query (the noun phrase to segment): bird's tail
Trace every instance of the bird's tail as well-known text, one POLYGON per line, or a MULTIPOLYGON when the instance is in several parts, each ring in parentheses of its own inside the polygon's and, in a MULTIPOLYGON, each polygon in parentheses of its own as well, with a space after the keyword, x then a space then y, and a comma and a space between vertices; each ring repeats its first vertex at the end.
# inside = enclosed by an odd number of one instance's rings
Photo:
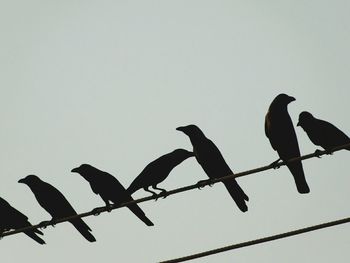
POLYGON ((129 205, 128 208, 141 220, 148 226, 154 226, 154 225, 150 219, 148 219, 142 209, 136 204, 131 204, 133 205, 129 205))
POLYGON ((129 195, 131 195, 139 189, 139 187, 135 186, 137 185, 132 183, 126 190, 129 195))
POLYGON ((223 182, 225 186, 232 198, 235 202, 239 208, 242 212, 246 212, 248 209, 247 204, 246 206, 246 201, 249 201, 249 197, 246 195, 242 189, 234 179, 233 180, 225 181, 223 182))
POLYGON ((301 162, 295 162, 287 165, 294 178, 297 189, 300 194, 305 194, 310 192, 310 190, 308 184, 307 184, 303 169, 302 164, 301 162))
POLYGON ((37 242, 37 243, 41 244, 45 244, 45 241, 38 236, 37 235, 36 233, 43 235, 44 234, 40 231, 36 229, 35 230, 25 231, 24 233, 31 238, 37 242))
POLYGON ((75 228, 79 231, 81 235, 83 235, 85 239, 86 239, 90 242, 95 242, 96 240, 94 236, 90 233, 91 229, 89 227, 82 219, 78 218, 79 219, 74 219, 69 222, 72 223, 75 228))

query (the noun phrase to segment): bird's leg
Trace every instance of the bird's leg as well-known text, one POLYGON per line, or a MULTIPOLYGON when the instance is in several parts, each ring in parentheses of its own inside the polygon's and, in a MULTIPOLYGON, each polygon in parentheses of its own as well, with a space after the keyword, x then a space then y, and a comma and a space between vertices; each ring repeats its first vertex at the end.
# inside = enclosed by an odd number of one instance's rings
POLYGON ((39 228, 44 229, 49 225, 50 221, 43 221, 38 224, 39 228))
POLYGON ((105 208, 98 207, 96 208, 95 208, 91 211, 95 217, 96 216, 97 216, 101 214, 102 211, 103 213, 104 209, 105 208))
POLYGON ((196 183, 198 184, 196 184, 198 189, 204 188, 206 185, 209 185, 210 187, 214 184, 210 183, 213 181, 210 179, 206 179, 208 180, 201 180, 196 183))
POLYGON ((151 186, 154 188, 152 189, 160 190, 161 191, 159 195, 162 195, 164 199, 165 198, 167 197, 167 191, 164 189, 156 187, 158 186, 156 185, 151 186))
POLYGON ((103 199, 106 205, 107 212, 111 212, 112 210, 111 205, 108 199, 103 199))
POLYGON ((145 187, 143 189, 148 192, 152 193, 152 196, 155 197, 156 197, 155 200, 156 202, 158 198, 157 195, 157 193, 148 189, 149 186, 145 187))
POLYGON ((107 212, 111 212, 112 211, 111 204, 110 204, 108 199, 104 199, 103 197, 103 199, 106 205, 105 207, 98 207, 93 209, 92 212, 95 215, 93 216, 97 216, 106 210, 107 212))
POLYGON ((316 149, 314 153, 317 158, 321 158, 322 152, 320 149, 316 149))
POLYGON ((333 155, 333 153, 332 149, 327 149, 325 150, 327 155, 333 155))
POLYGON ((273 169, 277 169, 281 167, 280 166, 279 161, 282 159, 280 158, 270 164, 269 167, 270 165, 273 169))

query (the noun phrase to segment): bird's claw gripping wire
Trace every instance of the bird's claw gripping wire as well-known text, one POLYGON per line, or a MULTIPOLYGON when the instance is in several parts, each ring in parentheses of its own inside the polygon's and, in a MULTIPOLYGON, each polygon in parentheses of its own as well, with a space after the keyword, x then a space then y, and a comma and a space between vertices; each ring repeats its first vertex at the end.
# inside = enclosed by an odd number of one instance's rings
POLYGON ((158 196, 163 198, 164 199, 168 196, 168 192, 166 190, 162 190, 158 196))
POLYGON ((322 151, 318 149, 316 149, 314 153, 317 158, 321 158, 322 154, 322 151))
POLYGON ((159 198, 163 198, 164 199, 168 196, 167 191, 163 191, 158 194, 153 194, 153 196, 156 202, 159 198))
POLYGON ((270 166, 274 169, 279 169, 281 167, 281 163, 279 161, 282 159, 279 159, 273 162, 268 166, 270 166))
POLYGON ((39 228, 44 229, 51 225, 53 227, 55 227, 56 223, 57 222, 53 219, 51 220, 48 221, 48 220, 40 222, 38 225, 39 225, 39 228))
MULTIPOLYGON (((96 216, 100 215, 104 210, 103 208, 97 207, 99 208, 94 208, 92 211, 93 215, 96 216)), ((110 212, 108 209, 106 210, 110 212)))
POLYGON ((212 180, 210 179, 206 179, 208 180, 202 180, 197 182, 197 184, 196 184, 198 189, 201 190, 201 188, 203 188, 207 185, 209 185, 211 188, 213 185, 212 180))

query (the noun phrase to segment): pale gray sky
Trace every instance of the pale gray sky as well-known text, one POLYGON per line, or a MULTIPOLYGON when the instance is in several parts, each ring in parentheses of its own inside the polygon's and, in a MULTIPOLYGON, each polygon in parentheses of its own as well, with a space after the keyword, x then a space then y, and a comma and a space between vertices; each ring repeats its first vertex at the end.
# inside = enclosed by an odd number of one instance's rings
MULTIPOLYGON (((198 1, 125 1, 1 1, 0 6, 0 90, 1 196, 29 217, 32 224, 51 218, 38 204, 28 188, 17 183, 18 179, 33 173, 60 189, 79 213, 104 204, 100 198, 92 193, 88 183, 69 170, 83 163, 89 163, 116 176, 127 187, 146 164, 163 154, 179 147, 192 149, 188 138, 174 129, 181 125, 196 123, 219 147, 233 171, 238 172, 270 163, 277 158, 264 134, 264 116, 272 99, 281 91, 297 98, 288 108, 295 125, 300 111, 308 110, 317 117, 330 121, 350 135, 350 123, 348 114, 350 54, 350 3, 344 0, 326 1, 198 1)), ((330 156, 305 162, 303 166, 312 192, 307 195, 299 195, 286 168, 240 178, 239 183, 250 198, 248 213, 241 213, 221 185, 141 204, 147 215, 156 225, 148 228, 126 209, 84 219, 92 229, 97 243, 87 243, 69 223, 44 230, 46 246, 40 246, 22 234, 1 239, 1 262, 97 262, 156 262, 348 216, 349 185, 349 152, 340 152, 330 156)), ((350 230, 348 224, 304 235, 200 259, 193 262, 328 262, 349 262, 350 230)), ((180 165, 160 187, 171 189, 194 183, 207 177, 193 158, 180 165)), ((314 152, 315 148, 301 129, 296 128, 302 153, 314 152)), ((141 190, 134 197, 146 196, 141 190)))

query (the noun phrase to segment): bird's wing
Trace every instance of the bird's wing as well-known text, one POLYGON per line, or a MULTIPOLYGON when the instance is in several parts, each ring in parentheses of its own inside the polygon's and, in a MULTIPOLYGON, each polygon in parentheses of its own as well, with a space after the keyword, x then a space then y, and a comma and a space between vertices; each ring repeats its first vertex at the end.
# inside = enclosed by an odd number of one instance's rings
POLYGON ((217 147, 211 140, 207 139, 198 147, 197 152, 197 159, 200 164, 210 178, 217 178, 232 174, 232 172, 230 168, 227 164, 222 155, 220 151, 217 147))

